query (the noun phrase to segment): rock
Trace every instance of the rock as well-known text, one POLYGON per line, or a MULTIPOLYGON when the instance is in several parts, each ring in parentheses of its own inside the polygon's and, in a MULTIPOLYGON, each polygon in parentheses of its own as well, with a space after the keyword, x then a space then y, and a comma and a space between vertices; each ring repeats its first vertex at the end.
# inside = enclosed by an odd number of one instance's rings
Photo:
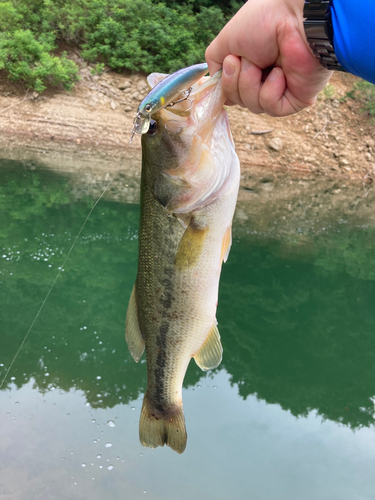
POLYGON ((345 158, 340 158, 339 164, 341 165, 339 166, 347 166, 349 165, 349 161, 345 158))
POLYGON ((276 138, 272 138, 268 143, 268 147, 273 150, 278 151, 279 151, 282 149, 283 145, 281 138, 275 137, 276 138))
POLYGON ((315 120, 313 123, 313 125, 315 132, 319 132, 322 128, 323 127, 320 122, 321 121, 315 120))
POLYGON ((346 158, 344 157, 348 154, 348 150, 339 149, 339 150, 334 151, 333 153, 336 158, 346 158))
POLYGON ((143 92, 146 88, 147 90, 147 85, 146 81, 142 80, 138 83, 137 88, 137 89, 139 92, 143 92))
POLYGON ((39 93, 35 91, 34 91, 32 95, 33 100, 34 99, 37 99, 39 97, 39 93))
POLYGON ((313 156, 304 156, 303 159, 304 162, 311 163, 315 161, 317 159, 313 156))
POLYGON ((338 108, 340 104, 339 100, 337 99, 333 99, 332 101, 332 105, 334 108, 338 108))
POLYGON ((140 100, 140 96, 138 92, 133 93, 130 97, 132 99, 136 100, 140 100))
POLYGON ((372 160, 372 156, 371 153, 368 152, 364 154, 364 156, 367 161, 371 161, 372 160))
POLYGON ((124 108, 125 112, 129 112, 132 111, 132 107, 128 106, 127 106, 124 108))
POLYGON ((95 107, 97 105, 98 101, 96 97, 91 97, 88 102, 88 105, 92 107, 95 107))
POLYGON ((120 90, 124 90, 129 88, 130 86, 131 88, 131 83, 129 81, 125 80, 125 81, 118 85, 118 87, 120 90))
POLYGON ((115 110, 117 108, 117 104, 116 103, 113 99, 110 103, 110 106, 112 110, 115 110))

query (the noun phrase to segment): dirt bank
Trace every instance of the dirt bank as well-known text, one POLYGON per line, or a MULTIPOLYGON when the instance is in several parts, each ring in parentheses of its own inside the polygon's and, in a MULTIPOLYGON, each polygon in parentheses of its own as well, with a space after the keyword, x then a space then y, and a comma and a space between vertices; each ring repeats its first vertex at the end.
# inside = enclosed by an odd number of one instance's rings
MULTIPOLYGON (((73 156, 120 159, 125 155, 130 161, 132 170, 139 168, 140 140, 137 136, 132 145, 128 145, 132 123, 138 105, 146 92, 145 75, 118 74, 106 72, 99 76, 91 74, 91 69, 75 54, 73 58, 80 64, 81 79, 72 92, 48 90, 42 95, 30 92, 25 96, 25 90, 0 76, 0 146, 3 157, 12 157, 12 151, 24 150, 24 157, 64 154, 73 156)), ((360 110, 361 105, 351 99, 343 99, 352 88, 356 78, 346 74, 335 74, 328 92, 323 92, 315 106, 291 117, 275 118, 264 115, 255 115, 238 107, 228 108, 233 135, 242 167, 242 180, 245 187, 249 175, 255 170, 288 171, 297 175, 317 174, 367 183, 375 179, 375 129, 368 115, 360 110)))

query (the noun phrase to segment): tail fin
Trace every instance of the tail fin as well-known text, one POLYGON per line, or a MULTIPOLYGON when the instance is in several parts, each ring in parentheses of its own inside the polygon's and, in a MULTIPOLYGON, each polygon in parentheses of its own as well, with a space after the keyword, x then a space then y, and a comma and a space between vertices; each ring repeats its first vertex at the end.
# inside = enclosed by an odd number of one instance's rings
POLYGON ((186 447, 187 437, 184 414, 182 405, 175 405, 162 415, 158 412, 153 410, 150 400, 146 391, 144 398, 141 412, 139 428, 139 436, 142 445, 154 448, 166 444, 178 453, 183 453, 186 447))

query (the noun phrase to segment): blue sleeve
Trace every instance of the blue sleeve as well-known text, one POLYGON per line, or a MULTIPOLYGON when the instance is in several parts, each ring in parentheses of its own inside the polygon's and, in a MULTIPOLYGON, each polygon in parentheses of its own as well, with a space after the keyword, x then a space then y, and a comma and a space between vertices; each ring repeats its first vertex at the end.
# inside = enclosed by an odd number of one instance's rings
POLYGON ((333 0, 331 6, 333 30, 334 35, 333 42, 334 47, 337 58, 342 66, 348 71, 366 80, 375 84, 375 0, 333 0))

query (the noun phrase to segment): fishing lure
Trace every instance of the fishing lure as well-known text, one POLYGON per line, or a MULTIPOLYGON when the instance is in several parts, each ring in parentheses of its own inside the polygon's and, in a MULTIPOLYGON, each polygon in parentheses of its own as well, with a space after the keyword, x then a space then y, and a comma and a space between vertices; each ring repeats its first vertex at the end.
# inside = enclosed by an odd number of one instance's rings
POLYGON ((208 67, 206 63, 202 63, 185 68, 167 76, 156 85, 142 101, 138 107, 137 114, 132 124, 134 124, 130 141, 131 142, 135 134, 146 134, 150 126, 151 115, 163 108, 174 105, 188 98, 192 89, 191 85, 208 72, 208 67), (184 96, 175 102, 174 100, 179 94, 184 96))

